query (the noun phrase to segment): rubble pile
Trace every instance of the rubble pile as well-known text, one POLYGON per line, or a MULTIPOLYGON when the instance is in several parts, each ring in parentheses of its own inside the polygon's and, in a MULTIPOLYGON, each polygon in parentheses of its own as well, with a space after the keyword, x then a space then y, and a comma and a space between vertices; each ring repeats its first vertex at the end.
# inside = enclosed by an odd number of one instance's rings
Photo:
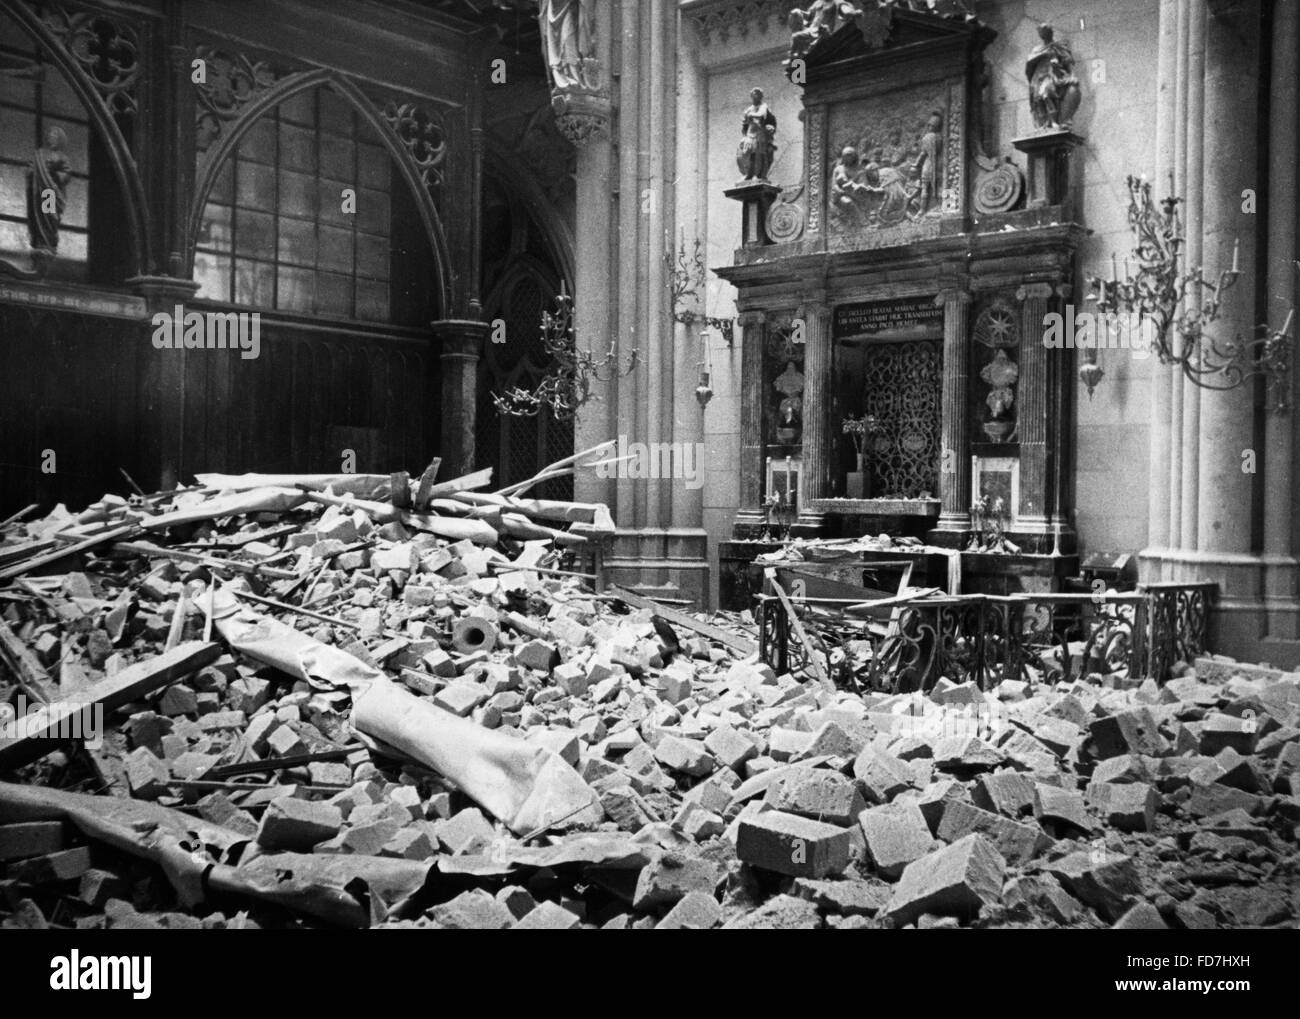
POLYGON ((1163 686, 1114 674, 1051 684, 1007 680, 989 692, 943 679, 926 694, 856 693, 761 665, 746 618, 696 618, 618 588, 598 594, 563 554, 613 532, 605 507, 481 493, 483 475, 438 484, 426 476, 199 477, 200 487, 6 525, 0 540, 0 646, 11 716, 0 743, 0 911, 3 927, 272 927, 333 925, 449 928, 1108 927, 1293 926, 1300 915, 1300 676, 1205 657, 1163 686))

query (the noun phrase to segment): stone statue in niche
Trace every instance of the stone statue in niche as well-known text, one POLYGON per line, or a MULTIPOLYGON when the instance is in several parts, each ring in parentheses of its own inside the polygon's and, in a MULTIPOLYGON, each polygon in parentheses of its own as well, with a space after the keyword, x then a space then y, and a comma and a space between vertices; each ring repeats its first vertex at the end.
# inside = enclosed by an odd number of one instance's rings
POLYGON ((817 0, 805 8, 794 7, 790 12, 788 24, 792 34, 791 39, 790 60, 802 56, 817 41, 832 34, 850 20, 864 15, 862 9, 850 0, 817 0))
POLYGON ((553 86, 557 89, 579 88, 592 90, 598 88, 598 63, 595 52, 592 0, 541 0, 539 18, 547 62, 551 71, 553 86))
POLYGON ((744 113, 742 121, 742 138, 737 155, 737 164, 744 179, 765 180, 774 160, 777 147, 774 141, 777 123, 775 116, 764 100, 764 92, 756 87, 750 92, 751 105, 744 113))
POLYGON ((999 442, 1008 441, 1015 429, 1016 421, 1012 412, 1015 402, 1015 388, 1019 375, 1019 366, 1009 358, 1005 348, 999 346, 996 350, 993 360, 980 371, 981 378, 990 388, 985 401, 991 415, 990 419, 983 423, 982 428, 990 441, 999 442))
POLYGON ((60 127, 51 127, 45 132, 44 145, 36 150, 28 175, 27 206, 29 239, 34 258, 38 261, 52 259, 57 253, 60 227, 65 211, 67 187, 72 175, 70 160, 64 151, 67 141, 65 132, 60 127))
POLYGON ((1081 86, 1074 72, 1074 59, 1069 44, 1054 39, 1054 31, 1050 25, 1044 24, 1039 27, 1040 43, 1033 48, 1027 57, 1025 68, 1028 81, 1031 112, 1036 126, 1041 130, 1053 130, 1068 129, 1081 101, 1081 86))
POLYGON ((801 441, 802 423, 802 395, 805 384, 805 377, 795 366, 793 362, 787 362, 785 370, 774 382, 774 388, 784 395, 777 408, 776 438, 778 443, 789 445, 797 444, 801 441))

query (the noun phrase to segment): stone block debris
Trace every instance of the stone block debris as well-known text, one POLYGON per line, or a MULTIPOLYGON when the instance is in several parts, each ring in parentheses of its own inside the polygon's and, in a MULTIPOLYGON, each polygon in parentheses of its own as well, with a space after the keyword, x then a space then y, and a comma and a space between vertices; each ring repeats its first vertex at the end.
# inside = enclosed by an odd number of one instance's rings
POLYGON ((606 507, 488 491, 490 471, 438 483, 431 470, 419 475, 199 475, 198 486, 0 525, 0 662, 0 704, 30 706, 21 718, 0 716, 0 927, 351 926, 522 929, 687 929, 921 927, 1216 928, 1296 925, 1300 906, 1300 676, 1216 659, 1191 664, 1165 685, 1091 672, 1052 679, 1036 666, 990 690, 947 676, 925 691, 896 690, 886 669, 879 689, 840 689, 817 670, 780 674, 759 660, 754 625, 746 615, 691 613, 622 588, 596 589, 592 550, 614 533, 606 507), (243 911, 214 921, 204 893, 243 911))

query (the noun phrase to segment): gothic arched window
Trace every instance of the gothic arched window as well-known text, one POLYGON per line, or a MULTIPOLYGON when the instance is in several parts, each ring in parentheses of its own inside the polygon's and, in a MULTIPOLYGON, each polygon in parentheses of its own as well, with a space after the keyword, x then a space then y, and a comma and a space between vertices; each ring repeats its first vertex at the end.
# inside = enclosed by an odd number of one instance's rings
POLYGON ((428 287, 414 295, 404 281, 411 279, 410 262, 428 266, 432 256, 422 236, 410 236, 409 224, 417 222, 403 185, 394 186, 394 169, 388 152, 345 100, 325 87, 294 96, 261 116, 245 133, 219 173, 206 201, 196 248, 194 278, 200 283, 199 298, 320 317, 378 322, 427 322, 428 287))
POLYGON ((0 13, 0 259, 22 272, 57 278, 85 279, 88 245, 88 195, 90 131, 85 110, 64 77, 16 23, 0 13))

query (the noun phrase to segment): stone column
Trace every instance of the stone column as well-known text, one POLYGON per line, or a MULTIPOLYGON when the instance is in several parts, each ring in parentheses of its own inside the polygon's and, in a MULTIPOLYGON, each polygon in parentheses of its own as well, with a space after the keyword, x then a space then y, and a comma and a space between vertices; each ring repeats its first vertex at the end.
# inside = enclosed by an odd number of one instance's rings
MULTIPOLYGON (((1171 545, 1170 508, 1173 497, 1171 481, 1175 472, 1174 460, 1178 454, 1171 429, 1173 393, 1173 375, 1162 366, 1155 365, 1151 373, 1151 425, 1149 451, 1148 547, 1143 556, 1157 556, 1171 545)), ((1158 37, 1155 182, 1159 183, 1170 179, 1175 159, 1174 143, 1177 112, 1175 104, 1177 71, 1178 34, 1177 0, 1161 0, 1158 37)))
POLYGON ((763 311, 747 311, 740 314, 739 321, 742 331, 741 390, 741 428, 740 505, 742 513, 749 511, 761 518, 764 476, 764 454, 762 428, 763 353, 766 316, 763 311))
POLYGON ((1027 283, 1018 289, 1016 295, 1022 306, 1019 375, 1017 387, 1017 418, 1020 440, 1020 495, 1016 530, 1043 533, 1048 530, 1048 369, 1047 360, 1049 352, 1043 343, 1044 321, 1052 288, 1047 282, 1027 283))
POLYGON ((941 513, 936 530, 960 533, 970 529, 971 475, 968 396, 969 382, 969 317, 970 293, 957 287, 940 292, 935 301, 944 307, 943 384, 941 416, 942 454, 940 482, 941 513))
POLYGON ((809 526, 819 526, 822 516, 813 509, 811 501, 828 496, 829 490, 830 433, 829 420, 832 387, 830 377, 833 365, 830 306, 820 300, 805 304, 806 334, 804 373, 802 448, 803 465, 800 481, 800 522, 809 526))
MULTIPOLYGON (((1269 144, 1269 194, 1267 202, 1268 265, 1266 319, 1272 329, 1280 329, 1300 297, 1295 266, 1300 229, 1297 205, 1300 116, 1296 55, 1300 50, 1300 5, 1282 3, 1273 6, 1269 144)), ((1265 420, 1264 503, 1265 599, 1273 608, 1268 618, 1268 636, 1294 640, 1299 637, 1294 530, 1299 515, 1294 512, 1296 473, 1294 468, 1297 386, 1297 370, 1294 364, 1284 397, 1289 405, 1285 412, 1267 414, 1265 420)), ((1293 321, 1290 336, 1300 335, 1300 327, 1293 321)))
POLYGON ((438 354, 441 372, 441 439, 439 452, 443 460, 442 472, 450 478, 472 471, 477 466, 475 448, 477 368, 489 327, 486 323, 468 320, 443 320, 432 323, 434 347, 438 354))
MULTIPOLYGON (((581 136, 574 130, 568 137, 581 139, 576 152, 576 195, 574 308, 575 340, 582 347, 599 351, 606 349, 611 338, 616 341, 620 365, 626 362, 629 344, 623 343, 611 318, 611 288, 616 285, 617 271, 614 255, 614 214, 618 204, 613 141, 607 128, 581 136)), ((594 382, 592 391, 599 397, 578 410, 575 426, 575 444, 578 451, 618 437, 619 385, 594 382)), ((579 501, 608 503, 619 521, 615 478, 600 478, 593 470, 581 470, 574 476, 575 496, 579 501)), ((600 11, 596 26, 596 52, 603 68, 612 67, 611 43, 614 12, 600 11)))
MULTIPOLYGON (((1232 263, 1234 243, 1239 240, 1241 277, 1223 301, 1221 320, 1208 327, 1211 334, 1251 336, 1256 322, 1255 299, 1259 276, 1255 260, 1257 215, 1242 214, 1241 191, 1259 181, 1256 154, 1256 72, 1259 65, 1258 2, 1243 2, 1232 24, 1216 24, 1205 35, 1205 90, 1203 208, 1203 261, 1212 278, 1232 263)), ((1196 548, 1200 551, 1246 554, 1251 551, 1252 497, 1257 476, 1242 472, 1243 451, 1254 447, 1254 385, 1223 392, 1204 390, 1200 393, 1199 426, 1200 467, 1196 502, 1199 508, 1196 548)))

